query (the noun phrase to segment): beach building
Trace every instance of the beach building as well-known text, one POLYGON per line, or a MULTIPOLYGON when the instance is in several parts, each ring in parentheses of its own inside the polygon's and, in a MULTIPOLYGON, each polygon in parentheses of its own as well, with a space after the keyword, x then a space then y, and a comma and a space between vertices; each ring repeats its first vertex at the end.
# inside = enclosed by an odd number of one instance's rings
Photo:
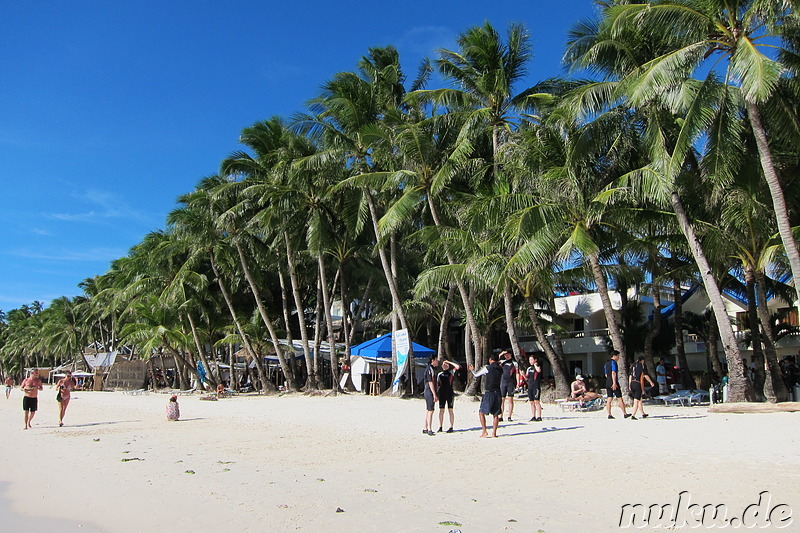
MULTIPOLYGON (((556 319, 563 329, 561 340, 567 366, 570 374, 601 375, 609 349, 609 331, 599 294, 595 292, 574 292, 555 298, 556 319)), ((752 349, 748 344, 747 301, 727 292, 723 296, 727 312, 733 324, 735 333, 744 357, 752 362, 752 349)), ((701 372, 709 369, 706 341, 700 336, 685 329, 683 333, 684 346, 690 371, 701 372)), ((683 289, 682 307, 684 313, 690 312, 701 315, 709 308, 709 299, 701 285, 683 289)), ((798 315, 796 306, 775 297, 768 299, 769 313, 777 321, 789 326, 798 326, 798 315)), ((652 297, 638 292, 633 288, 627 291, 627 302, 639 305, 643 316, 649 323, 654 309, 652 297)), ((795 332, 779 338, 776 344, 778 357, 796 354, 800 348, 800 336, 795 332)), ((675 306, 671 287, 666 287, 660 293, 662 322, 670 328, 675 306)), ((525 332, 518 337, 525 351, 540 350, 534 334, 525 332)), ((618 291, 610 291, 611 303, 617 314, 617 318, 621 319, 622 298, 618 291)), ((673 347, 666 358, 674 363, 676 352, 673 347)), ((721 342, 718 346, 721 363, 725 364, 721 342)), ((547 336, 553 340, 555 336, 551 329, 547 336)))

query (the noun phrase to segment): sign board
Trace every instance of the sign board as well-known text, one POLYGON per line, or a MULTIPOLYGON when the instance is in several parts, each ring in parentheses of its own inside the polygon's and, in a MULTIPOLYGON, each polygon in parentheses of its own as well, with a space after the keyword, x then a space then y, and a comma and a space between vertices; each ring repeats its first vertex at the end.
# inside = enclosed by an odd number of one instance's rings
POLYGON ((397 359, 397 373, 393 382, 393 392, 397 393, 399 389, 401 376, 403 375, 406 369, 411 345, 407 329, 403 329, 396 331, 393 335, 397 359))

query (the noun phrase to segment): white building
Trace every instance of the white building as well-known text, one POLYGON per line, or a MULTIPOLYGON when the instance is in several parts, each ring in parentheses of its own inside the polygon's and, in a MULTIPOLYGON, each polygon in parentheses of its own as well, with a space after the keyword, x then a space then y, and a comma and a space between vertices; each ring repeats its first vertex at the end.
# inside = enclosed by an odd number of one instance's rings
MULTIPOLYGON (((571 374, 601 375, 603 366, 609 355, 604 340, 609 336, 607 324, 600 297, 598 293, 584 293, 555 298, 555 310, 567 332, 561 338, 567 367, 571 374)), ((701 338, 684 330, 684 345, 690 370, 703 371, 709 369, 705 343, 701 338)), ((732 321, 737 338, 742 339, 746 323, 747 304, 728 294, 723 294, 726 309, 732 321)), ((696 287, 685 292, 683 311, 703 314, 710 304, 703 287, 696 287)), ((797 353, 800 346, 800 336, 789 335, 777 342, 778 357, 797 353)), ((629 302, 638 302, 641 306, 644 317, 649 317, 653 311, 652 297, 638 294, 631 288, 628 293, 629 302)), ((662 313, 665 325, 672 315, 672 293, 670 289, 662 292, 662 313)), ((541 349, 532 334, 519 337, 525 350, 530 351, 541 349)), ((789 304, 773 297, 768 303, 770 314, 789 308, 789 304)), ((611 291, 609 296, 620 320, 621 298, 619 292, 611 291)), ((784 321, 791 325, 798 325, 797 312, 795 307, 789 311, 784 321)), ((752 350, 740 342, 741 356, 751 361, 752 350)), ((719 343, 719 356, 724 360, 724 353, 719 343)), ((671 362, 677 364, 674 347, 671 362)))

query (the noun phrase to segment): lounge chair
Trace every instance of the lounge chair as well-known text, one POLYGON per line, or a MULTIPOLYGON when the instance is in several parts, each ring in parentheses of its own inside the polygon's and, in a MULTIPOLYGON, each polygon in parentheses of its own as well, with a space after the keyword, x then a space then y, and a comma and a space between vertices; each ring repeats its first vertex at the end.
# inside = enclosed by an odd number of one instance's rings
POLYGON ((583 406, 579 403, 575 410, 583 412, 593 411, 602 409, 605 404, 605 398, 599 397, 594 399, 587 402, 583 402, 583 406))

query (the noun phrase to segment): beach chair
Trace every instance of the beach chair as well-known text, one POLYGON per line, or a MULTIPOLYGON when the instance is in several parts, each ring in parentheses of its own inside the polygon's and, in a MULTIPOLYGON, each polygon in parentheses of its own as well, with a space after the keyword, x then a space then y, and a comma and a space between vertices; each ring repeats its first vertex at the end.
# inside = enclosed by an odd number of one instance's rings
POLYGON ((578 405, 575 409, 576 411, 585 412, 593 411, 602 409, 605 405, 605 398, 599 397, 595 399, 588 402, 584 402, 583 405, 578 405))
POLYGON ((685 403, 691 395, 693 391, 685 390, 681 390, 667 396, 659 397, 658 398, 663 400, 665 405, 670 406, 685 405, 685 403))
POLYGON ((580 402, 576 401, 561 400, 557 402, 561 405, 562 412, 574 411, 578 407, 580 402))

